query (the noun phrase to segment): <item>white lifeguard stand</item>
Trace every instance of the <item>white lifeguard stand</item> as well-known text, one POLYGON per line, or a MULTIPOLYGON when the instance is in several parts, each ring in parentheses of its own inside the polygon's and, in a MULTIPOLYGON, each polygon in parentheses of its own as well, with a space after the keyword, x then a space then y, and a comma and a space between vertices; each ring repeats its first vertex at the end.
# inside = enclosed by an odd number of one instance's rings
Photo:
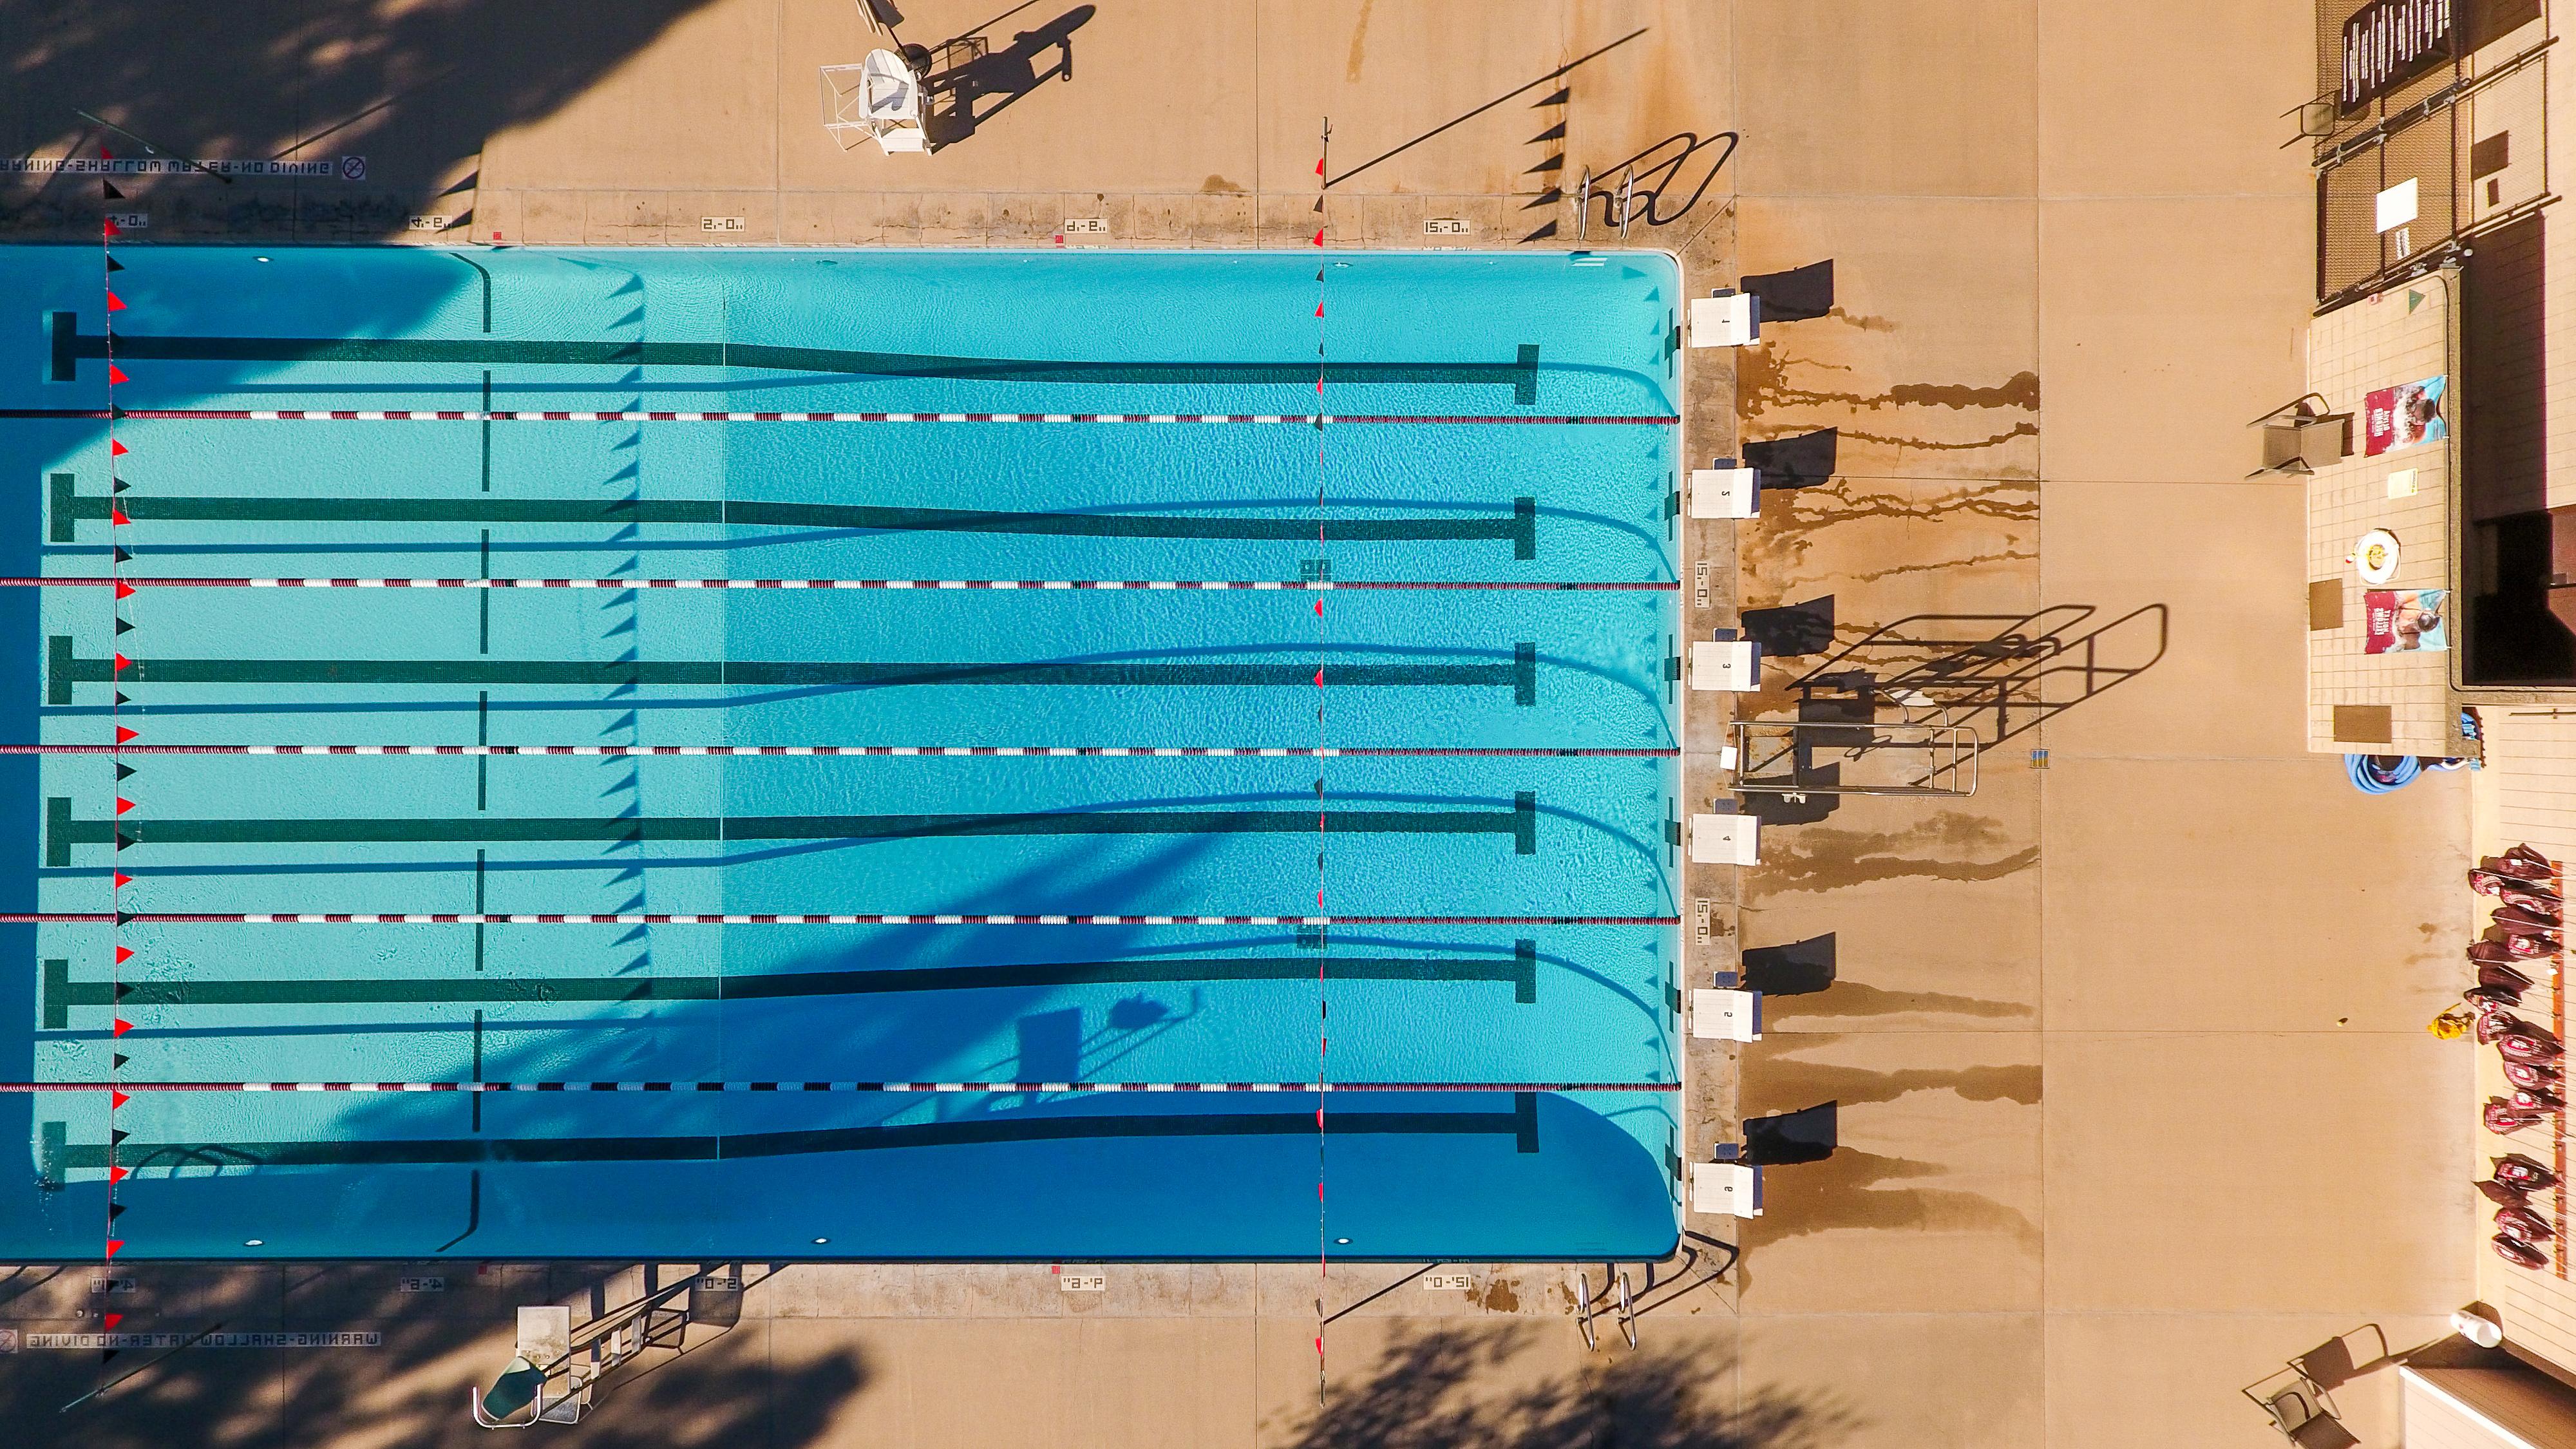
POLYGON ((1696 348, 1747 345, 1759 338, 1759 300, 1752 295, 1722 288, 1708 297, 1691 299, 1688 316, 1690 346, 1696 348))
POLYGON ((926 153, 928 146, 921 118, 922 90, 920 80, 900 55, 888 49, 872 50, 860 64, 821 67, 826 131, 846 150, 873 138, 885 153, 926 153))

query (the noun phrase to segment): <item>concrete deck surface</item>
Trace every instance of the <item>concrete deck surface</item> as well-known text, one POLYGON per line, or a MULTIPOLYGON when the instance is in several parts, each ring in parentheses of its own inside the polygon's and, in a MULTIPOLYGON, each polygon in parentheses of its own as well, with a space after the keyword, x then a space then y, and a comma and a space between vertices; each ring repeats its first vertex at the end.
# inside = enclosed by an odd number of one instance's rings
MULTIPOLYGON (((1071 36, 1076 63, 929 159, 838 151, 823 134, 815 67, 856 60, 872 43, 847 0, 643 0, 614 14, 553 0, 365 6, 242 0, 210 34, 133 4, 31 0, 0 109, 18 155, 63 155, 95 110, 175 152, 368 156, 364 181, 142 183, 155 238, 385 235, 424 213, 513 242, 702 241, 701 217, 741 217, 748 242, 1047 243, 1064 216, 1111 216, 1114 241, 1230 246, 1303 240, 1322 115, 1341 171, 1329 217, 1337 244, 1420 245, 1423 217, 1469 216, 1476 245, 1570 243, 1570 183, 1662 143, 1693 158, 1633 240, 1687 249, 1700 280, 1835 259, 1836 313, 1774 328, 1739 360, 1695 356, 1694 449, 1719 447, 1730 380, 1747 438, 1840 427, 1842 474, 1703 544, 1722 570, 1708 613, 1834 595, 1843 638, 1916 614, 2048 615, 2057 638, 2142 669, 1992 749, 1971 800, 1848 803, 1826 820, 1769 833, 1764 863, 1719 897, 1711 952, 1837 934, 1838 980, 1821 994, 1779 998, 1723 1117, 1840 1102, 1843 1152, 1775 1174, 1768 1217, 1691 1224, 1742 1246, 1743 1262, 1714 1284, 1660 1265, 1641 1351, 1584 1352, 1563 1269, 1482 1269, 1470 1294, 1397 1287, 1332 1325, 1329 1413, 1314 1418, 1313 1273, 1301 1268, 1122 1269, 1080 1302, 1035 1269, 793 1267, 750 1294, 740 1326, 620 1392, 568 1440, 600 1445, 1541 1445, 1611 1422, 1652 1442, 1755 1446, 2259 1446, 2279 1442, 2236 1387, 2365 1319, 2414 1344, 2471 1293, 2467 1059, 2424 1034, 2461 904, 2468 808, 2453 778, 2366 800, 2301 745, 2302 522, 2296 482, 2252 481, 2248 420, 2298 394, 2313 241, 2310 179, 2277 114, 2312 91, 2313 15, 2283 0, 1849 0, 1108 0, 1071 36)), ((0 1404, 24 1444, 416 1445, 469 1440, 464 1387, 507 1355, 509 1305, 589 1289, 574 1269, 501 1269, 424 1307, 379 1268, 133 1272, 162 1322, 381 1328, 382 1349, 197 1352, 69 1416, 53 1407, 99 1381, 92 1354, 30 1350, 0 1359, 0 1404)), ((9 229, 30 238, 94 226, 93 187, 18 177, 0 190, 9 229)), ((83 1269, 0 1281, 0 1320, 60 1330, 94 1308, 83 1269)), ((2381 1374, 2338 1395, 2366 1444, 2395 1443, 2395 1384, 2381 1374)), ((907 39, 982 23, 1001 0, 903 0, 907 39)), ((1334 1310, 1398 1281, 1399 1269, 1349 1267, 1328 1288, 1334 1310)), ((1073 7, 1048 0, 994 27, 997 42, 1073 7)))

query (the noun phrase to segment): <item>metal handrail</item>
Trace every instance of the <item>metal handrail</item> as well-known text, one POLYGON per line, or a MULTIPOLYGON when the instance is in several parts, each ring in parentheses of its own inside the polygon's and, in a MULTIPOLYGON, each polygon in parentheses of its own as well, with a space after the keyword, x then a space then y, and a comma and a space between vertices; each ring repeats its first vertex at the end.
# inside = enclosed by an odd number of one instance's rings
POLYGON ((566 1351, 540 1367, 519 1356, 501 1377, 525 1370, 538 1376, 523 1419, 512 1417, 519 1411, 497 1417, 487 1413, 481 1385, 469 1385, 469 1406, 476 1424, 486 1428, 523 1428, 540 1421, 576 1423, 587 1408, 587 1395, 609 1375, 653 1347, 679 1349, 673 1333, 684 1339, 691 1317, 689 1309, 669 1307, 673 1299, 694 1292, 707 1275, 702 1270, 593 1318, 570 1333, 566 1351), (547 1420, 547 1414, 567 1404, 574 1405, 570 1419, 547 1420), (567 1387, 549 1397, 548 1386, 563 1379, 567 1387), (598 1352, 603 1344, 608 1348, 604 1357, 598 1352))
POLYGON ((1808 720, 1796 721, 1737 720, 1732 726, 1739 764, 1732 788, 1741 793, 1778 794, 1800 799, 1808 795, 1965 798, 1975 795, 1982 742, 1973 727, 1949 723, 1808 720), (1815 747, 1798 739, 1801 732, 1877 733, 1897 729, 1925 731, 1921 740, 1875 739, 1838 747, 1854 757, 1879 750, 1924 750, 1927 762, 1914 783, 1881 785, 1821 785, 1805 783, 1805 752, 1815 747), (1756 748, 1756 731, 1778 731, 1787 737, 1774 747, 1756 748), (1788 776, 1765 778, 1763 771, 1785 763, 1788 776))

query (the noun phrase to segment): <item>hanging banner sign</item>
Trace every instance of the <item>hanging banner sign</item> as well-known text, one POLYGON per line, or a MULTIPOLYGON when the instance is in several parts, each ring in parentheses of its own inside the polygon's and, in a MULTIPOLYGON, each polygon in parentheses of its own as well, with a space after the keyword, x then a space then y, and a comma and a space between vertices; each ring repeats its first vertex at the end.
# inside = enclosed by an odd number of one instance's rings
POLYGON ((0 174, 24 174, 89 176, 180 175, 209 172, 228 176, 363 180, 366 173, 366 158, 353 156, 334 159, 307 161, 225 159, 194 161, 160 157, 134 158, 59 157, 0 158, 0 174))
POLYGON ((2413 590, 2409 591, 2369 591, 2365 593, 2365 653, 2373 655, 2394 652, 2438 652, 2447 650, 2447 590, 2413 590))
POLYGON ((2456 55, 2455 0, 2372 0, 2347 18, 2342 29, 2341 63, 2342 71, 2338 97, 2340 113, 2350 114, 2456 55))
POLYGON ((2447 376, 2439 376, 2395 387, 2370 390, 2365 397, 2364 418, 2365 456, 2376 457, 2388 452, 2444 441, 2447 437, 2447 419, 2444 412, 2447 376))

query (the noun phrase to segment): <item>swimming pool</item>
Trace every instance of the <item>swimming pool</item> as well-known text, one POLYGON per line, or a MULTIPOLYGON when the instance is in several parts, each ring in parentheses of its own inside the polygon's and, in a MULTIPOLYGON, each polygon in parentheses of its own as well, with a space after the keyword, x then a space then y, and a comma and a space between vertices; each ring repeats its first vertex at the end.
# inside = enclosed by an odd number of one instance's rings
POLYGON ((0 589, 12 637, 6 742, 125 750, 0 756, 25 866, 8 875, 0 1043, 9 1092, 28 1167, 0 1184, 0 1258, 120 1258, 1223 1259, 1526 1259, 1660 1256, 1677 1238, 1676 267, 1660 253, 1566 256, 126 248, 111 359, 98 250, 19 246, 0 254, 18 322, 0 328, 0 428, 11 443, 12 575, 131 583, 0 589), (366 754, 233 753, 241 747, 366 746, 366 754))

